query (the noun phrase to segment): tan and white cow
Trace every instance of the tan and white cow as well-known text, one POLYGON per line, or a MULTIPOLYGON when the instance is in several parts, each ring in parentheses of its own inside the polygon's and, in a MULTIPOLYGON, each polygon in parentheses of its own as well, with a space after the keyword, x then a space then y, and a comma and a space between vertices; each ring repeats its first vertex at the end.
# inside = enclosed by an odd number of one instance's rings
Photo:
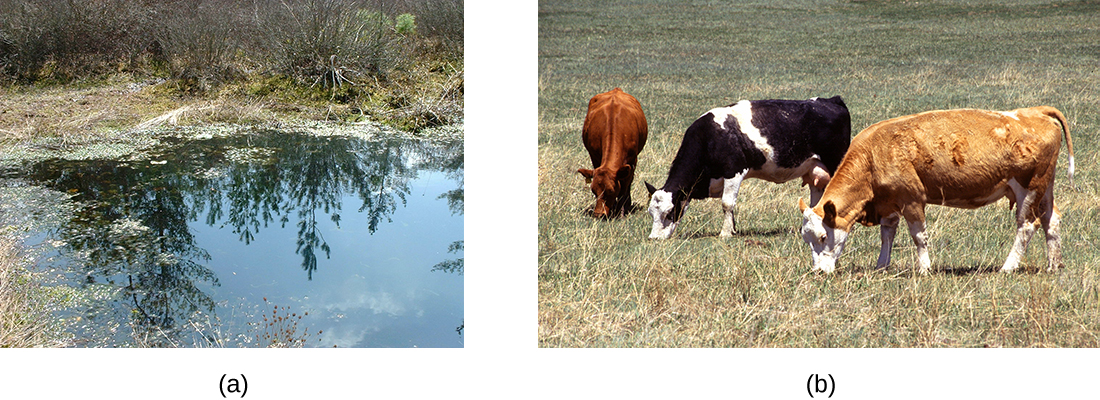
POLYGON ((1005 196, 1017 206, 1015 243, 1001 270, 1007 272, 1016 269, 1036 228, 1036 220, 1041 221, 1046 236, 1048 271, 1062 266, 1058 211, 1053 200, 1055 169, 1062 137, 1066 140, 1069 157, 1068 175, 1071 183, 1074 167, 1072 146, 1065 117, 1058 109, 1043 106, 1003 112, 969 109, 932 111, 891 119, 874 124, 857 135, 817 205, 810 209, 801 198, 799 204, 803 214, 802 237, 812 248, 814 269, 831 273, 855 222, 870 226, 881 224, 882 245, 876 267, 883 268, 889 264, 892 243, 900 218, 905 217, 917 248, 920 272, 927 273, 931 267, 925 230, 925 205, 932 204, 971 209, 990 204, 1005 196))

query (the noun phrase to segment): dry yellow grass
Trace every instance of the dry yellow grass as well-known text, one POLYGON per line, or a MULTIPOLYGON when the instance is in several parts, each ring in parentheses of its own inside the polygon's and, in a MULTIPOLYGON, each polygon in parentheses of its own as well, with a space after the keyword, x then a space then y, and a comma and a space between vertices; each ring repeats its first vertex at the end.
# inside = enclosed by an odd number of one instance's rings
POLYGON ((4 235, 0 235, 0 347, 35 347, 48 345, 48 340, 45 335, 47 321, 43 316, 42 312, 36 308, 31 294, 32 286, 27 282, 26 273, 22 270, 26 265, 17 239, 4 235))
POLYGON ((1038 6, 981 3, 789 2, 780 7, 750 3, 735 7, 660 4, 607 5, 568 1, 540 4, 538 226, 539 346, 553 347, 1100 347, 1100 222, 1100 165, 1095 146, 1100 110, 1097 92, 1083 89, 1100 84, 1094 59, 1079 50, 1100 40, 1100 6, 1080 3, 1055 3, 1038 6), (647 241, 652 218, 643 210, 619 219, 599 222, 585 215, 593 197, 575 170, 589 163, 579 138, 587 97, 618 85, 641 101, 650 126, 650 139, 641 155, 632 199, 644 205, 649 200, 641 181, 661 185, 686 127, 705 110, 745 99, 843 96, 853 115, 853 135, 876 121, 932 109, 963 108, 1007 109, 1046 104, 1067 114, 1076 150, 1076 187, 1069 187, 1065 176, 1066 156, 1063 148, 1054 193, 1063 216, 1062 233, 1066 268, 1053 273, 1036 273, 1045 263, 1045 249, 1039 234, 1030 247, 1021 274, 994 273, 1008 254, 1014 228, 1007 200, 974 211, 928 206, 928 230, 934 275, 915 275, 916 250, 903 229, 895 241, 893 263, 888 270, 873 270, 879 249, 878 228, 854 228, 836 275, 810 274, 810 253, 797 232, 801 222, 796 200, 809 194, 795 182, 779 185, 751 179, 744 184, 737 203, 739 236, 718 239, 721 209, 716 200, 692 202, 674 237, 665 241, 647 241))

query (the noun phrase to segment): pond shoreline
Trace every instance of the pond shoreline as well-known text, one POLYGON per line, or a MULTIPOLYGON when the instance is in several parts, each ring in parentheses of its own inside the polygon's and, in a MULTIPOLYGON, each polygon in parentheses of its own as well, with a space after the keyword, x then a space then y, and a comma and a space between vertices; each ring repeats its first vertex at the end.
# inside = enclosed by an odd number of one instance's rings
POLYGON ((265 99, 226 95, 213 98, 183 98, 162 95, 159 88, 169 82, 134 82, 128 79, 91 86, 67 85, 44 87, 11 86, 0 88, 0 132, 0 168, 27 160, 50 158, 83 159, 101 157, 116 157, 154 145, 159 136, 209 127, 223 133, 227 127, 300 130, 314 134, 435 140, 462 140, 462 118, 455 124, 424 128, 416 132, 404 132, 394 127, 356 115, 348 105, 330 104, 323 107, 265 99))
MULTIPOLYGON (((0 135, 0 170, 11 170, 32 162, 55 158, 74 160, 109 159, 135 160, 149 158, 149 151, 163 145, 165 139, 188 139, 245 134, 259 130, 275 129, 318 136, 347 136, 370 140, 405 139, 446 142, 463 141, 463 126, 460 118, 457 124, 424 129, 417 132, 404 132, 378 122, 361 119, 353 123, 339 118, 319 119, 309 117, 324 116, 330 118, 336 113, 346 116, 349 110, 335 110, 336 104, 321 114, 313 107, 283 104, 263 100, 234 98, 204 99, 165 99, 156 95, 154 85, 117 82, 90 88, 73 86, 45 88, 17 87, 0 88, 0 135)), ((41 276, 32 271, 39 261, 41 249, 27 248, 23 243, 29 234, 21 227, 0 220, 0 237, 14 241, 14 250, 0 254, 0 262, 5 268, 5 281, 20 283, 0 286, 0 298, 19 300, 0 312, 5 321, 16 321, 0 326, 0 339, 18 336, 32 339, 0 340, 0 347, 65 347, 74 345, 57 336, 56 327, 62 322, 32 306, 48 302, 66 294, 50 289, 41 276)))

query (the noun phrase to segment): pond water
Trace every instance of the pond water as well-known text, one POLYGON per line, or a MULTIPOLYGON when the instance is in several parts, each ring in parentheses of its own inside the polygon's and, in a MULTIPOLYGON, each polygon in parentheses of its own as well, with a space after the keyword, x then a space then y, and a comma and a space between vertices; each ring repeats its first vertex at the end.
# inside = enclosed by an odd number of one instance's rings
POLYGON ((213 137, 166 139, 164 145, 129 160, 46 160, 3 172, 4 187, 41 186, 66 195, 72 211, 58 223, 27 241, 51 245, 38 266, 61 287, 72 287, 75 294, 56 310, 76 346, 101 347, 141 346, 226 347, 304 346, 313 347, 462 347, 464 320, 463 259, 463 149, 461 140, 446 142, 403 139, 371 140, 341 136, 320 136, 278 131, 256 131, 213 137))

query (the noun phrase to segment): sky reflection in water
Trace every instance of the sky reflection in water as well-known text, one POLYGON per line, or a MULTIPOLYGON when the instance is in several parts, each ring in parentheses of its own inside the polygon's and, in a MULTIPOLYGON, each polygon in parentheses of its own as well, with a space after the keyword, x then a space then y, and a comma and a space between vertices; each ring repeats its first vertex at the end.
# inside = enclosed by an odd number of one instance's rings
POLYGON ((461 347, 464 323, 462 262, 463 226, 463 144, 404 140, 370 141, 340 137, 319 137, 278 132, 257 132, 246 135, 180 142, 145 161, 50 161, 29 167, 24 178, 70 194, 81 207, 76 217, 51 233, 51 239, 64 242, 50 266, 64 272, 72 284, 103 295, 101 300, 69 309, 67 317, 85 321, 75 327, 79 346, 130 346, 136 341, 147 346, 255 346, 270 343, 264 332, 279 336, 278 345, 301 340, 307 347, 461 347), (296 316, 275 324, 272 312, 296 316))

